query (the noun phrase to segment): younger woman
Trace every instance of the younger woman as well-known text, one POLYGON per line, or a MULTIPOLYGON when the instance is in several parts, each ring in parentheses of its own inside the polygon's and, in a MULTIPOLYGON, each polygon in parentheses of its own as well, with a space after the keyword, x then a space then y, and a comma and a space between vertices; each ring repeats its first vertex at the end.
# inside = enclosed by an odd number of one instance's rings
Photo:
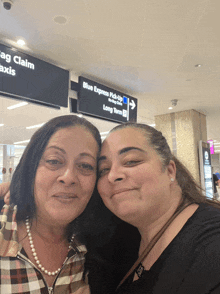
MULTIPOLYGON (((206 199, 184 166, 173 156, 165 139, 159 131, 146 125, 140 124, 127 123, 114 128, 103 143, 99 163, 99 171, 98 190, 106 206, 121 219, 138 228, 141 238, 139 249, 139 258, 118 287, 117 293, 144 294, 148 293, 163 294, 195 294, 220 293, 220 203, 206 199)), ((131 237, 130 244, 134 243, 131 237)))

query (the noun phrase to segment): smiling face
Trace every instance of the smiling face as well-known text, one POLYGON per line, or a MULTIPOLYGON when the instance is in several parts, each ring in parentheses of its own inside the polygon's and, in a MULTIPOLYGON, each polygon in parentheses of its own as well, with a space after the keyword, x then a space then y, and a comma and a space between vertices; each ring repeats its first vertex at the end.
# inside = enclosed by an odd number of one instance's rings
POLYGON ((143 218, 152 221, 161 213, 161 209, 168 208, 172 200, 170 196, 171 182, 171 177, 175 178, 175 164, 171 161, 167 168, 162 168, 161 160, 155 150, 148 144, 144 132, 136 128, 129 127, 117 130, 111 133, 104 142, 102 148, 99 163, 99 171, 98 190, 106 206, 115 214, 120 218, 134 225, 136 225, 143 218))
POLYGON ((36 206, 36 214, 38 218, 43 218, 46 222, 57 223, 61 225, 66 225, 79 216, 84 210, 91 197, 95 185, 96 177, 98 146, 92 134, 82 127, 76 126, 61 129, 56 132, 50 139, 47 145, 37 168, 34 187, 34 194, 36 206))

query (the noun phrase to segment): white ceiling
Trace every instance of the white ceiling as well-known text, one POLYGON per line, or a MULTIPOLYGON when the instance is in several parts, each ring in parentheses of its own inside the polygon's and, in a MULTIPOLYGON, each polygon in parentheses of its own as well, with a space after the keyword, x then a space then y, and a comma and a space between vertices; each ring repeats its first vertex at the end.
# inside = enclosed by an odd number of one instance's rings
MULTIPOLYGON (((207 115, 207 121, 208 139, 220 140, 220 100, 219 96, 220 70, 220 0, 135 0, 64 0, 13 0, 14 4, 9 12, 1 6, 0 11, 0 43, 12 46, 31 55, 64 68, 71 72, 71 80, 77 82, 79 74, 137 98, 138 102, 138 122, 154 123, 154 116, 170 112, 169 108, 172 99, 178 99, 178 104, 172 111, 195 109, 207 115), (20 37, 26 41, 26 45, 22 48, 15 44, 20 37), (66 23, 62 24, 55 22, 63 19, 57 16, 61 16, 66 19, 66 23), (194 66, 201 63, 201 67, 194 66)), ((16 103, 13 99, 0 98, 0 124, 3 119, 6 126, 0 128, 1 143, 10 143, 28 139, 34 130, 25 130, 26 126, 43 122, 57 115, 69 113, 68 109, 63 108, 59 111, 30 104, 15 110, 7 110, 7 106, 16 103)), ((95 119, 90 119, 98 126, 101 132, 107 131, 115 124, 95 119)), ((75 92, 71 91, 70 96, 74 96, 75 92)))

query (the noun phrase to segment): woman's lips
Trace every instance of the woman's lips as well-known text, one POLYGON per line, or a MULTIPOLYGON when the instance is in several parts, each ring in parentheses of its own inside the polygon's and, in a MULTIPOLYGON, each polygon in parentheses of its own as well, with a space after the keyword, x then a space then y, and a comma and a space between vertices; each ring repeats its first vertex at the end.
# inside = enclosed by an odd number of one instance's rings
POLYGON ((116 190, 112 193, 111 198, 115 196, 116 195, 126 192, 134 190, 134 188, 123 188, 125 189, 120 189, 116 190))
POLYGON ((74 199, 78 198, 76 194, 68 193, 57 193, 53 195, 53 197, 60 201, 72 201, 74 199))

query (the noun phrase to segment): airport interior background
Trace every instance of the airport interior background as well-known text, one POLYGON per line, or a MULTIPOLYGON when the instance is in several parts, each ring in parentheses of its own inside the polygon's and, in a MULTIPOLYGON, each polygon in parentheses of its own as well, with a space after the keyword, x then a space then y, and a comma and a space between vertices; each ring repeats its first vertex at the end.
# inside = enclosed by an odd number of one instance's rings
MULTIPOLYGON (((214 172, 220 172, 220 47, 219 18, 220 0, 140 0, 136 1, 126 0, 37 0, 0 0, 0 182, 10 181, 14 170, 32 134, 47 121, 55 116, 73 113, 84 117, 96 125, 104 139, 110 129, 121 122, 114 118, 94 115, 81 111, 77 108, 73 111, 71 101, 79 99, 77 87, 79 76, 119 92, 128 97, 133 104, 130 109, 135 110, 137 122, 148 124, 161 130, 167 138, 174 153, 182 159, 195 176, 201 179, 201 159, 199 155, 199 142, 210 140, 214 150, 211 155, 211 164, 214 172), (17 95, 1 88, 2 76, 6 76, 9 86, 12 87, 15 72, 11 60, 7 60, 4 50, 7 46, 16 57, 23 53, 26 59, 22 60, 14 58, 14 64, 24 70, 30 65, 29 72, 32 64, 27 62, 29 56, 62 69, 69 73, 69 80, 65 107, 52 102, 50 105, 40 103, 28 96, 17 95)), ((94 108, 96 102, 90 101, 94 108)))

